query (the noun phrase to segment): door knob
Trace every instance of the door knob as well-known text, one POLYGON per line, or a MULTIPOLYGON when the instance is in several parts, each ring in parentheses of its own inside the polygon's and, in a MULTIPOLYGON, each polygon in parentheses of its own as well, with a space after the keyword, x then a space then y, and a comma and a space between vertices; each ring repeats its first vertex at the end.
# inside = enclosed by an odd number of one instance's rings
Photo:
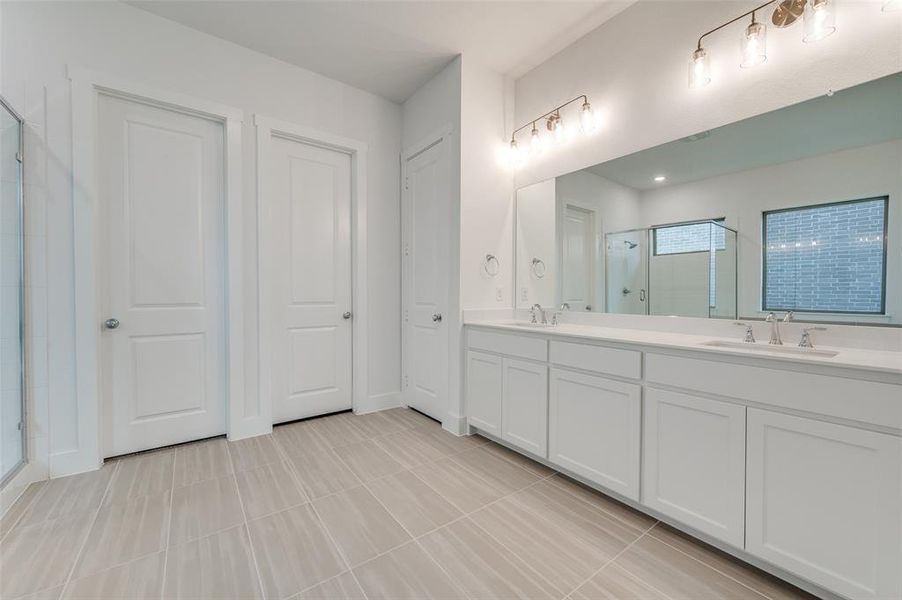
POLYGON ((433 322, 441 322, 442 320, 442 315, 438 313, 434 314, 433 314, 432 318, 433 322))
POLYGON ((120 320, 113 318, 109 318, 111 319, 107 319, 104 323, 104 326, 108 329, 114 329, 118 328, 120 324, 120 320))
POLYGON ((353 314, 349 311, 347 311, 342 314, 343 319, 351 319, 352 315, 353 314))

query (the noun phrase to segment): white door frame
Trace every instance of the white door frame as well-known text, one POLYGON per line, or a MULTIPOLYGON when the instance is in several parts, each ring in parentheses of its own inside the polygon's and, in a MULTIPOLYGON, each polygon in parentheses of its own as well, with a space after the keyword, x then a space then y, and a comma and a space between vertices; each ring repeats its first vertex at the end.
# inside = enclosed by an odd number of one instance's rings
MULTIPOLYGON (((407 256, 407 249, 410 242, 411 208, 405 189, 409 160, 438 144, 450 142, 454 132, 454 124, 448 123, 403 150, 400 157, 401 167, 401 223, 402 257, 401 321, 402 329, 402 342, 401 363, 402 367, 401 400, 403 405, 407 406, 409 397, 409 384, 407 364, 411 341, 408 314, 411 290, 411 262, 407 256)), ((452 283, 449 287, 445 323, 448 328, 448 368, 449 372, 447 396, 448 401, 457 395, 460 385, 460 361, 459 304, 457 300, 459 284, 455 285, 452 277, 452 283)), ((449 410, 449 405, 442 408, 443 426, 459 434, 466 418, 453 415, 449 410)), ((453 263, 456 249, 453 238, 458 234, 459 226, 449 226, 451 232, 449 236, 449 260, 453 263)), ((458 272, 452 269, 452 273, 458 272)))
POLYGON ((271 362, 272 343, 266 310, 272 276, 270 257, 273 253, 268 234, 271 229, 271 208, 267 201, 269 197, 267 176, 271 160, 271 139, 276 136, 348 154, 351 158, 351 227, 352 369, 352 404, 354 412, 359 414, 379 410, 383 406, 371 406, 368 402, 368 371, 367 340, 368 318, 366 298, 367 280, 367 242, 366 215, 367 203, 366 188, 367 143, 357 140, 338 136, 311 128, 254 114, 257 135, 258 305, 258 369, 260 413, 272 426, 272 381, 265 375, 271 362))
POLYGON ((176 93, 151 88, 116 77, 69 66, 67 73, 71 82, 72 104, 73 247, 75 315, 75 358, 77 418, 77 447, 51 456, 50 475, 54 477, 98 468, 102 462, 102 404, 100 382, 101 316, 99 248, 101 225, 98 202, 98 167, 96 157, 98 95, 105 94, 213 120, 224 124, 224 180, 226 247, 224 251, 226 282, 225 292, 227 356, 227 433, 231 440, 258 434, 245 416, 242 293, 242 240, 241 197, 242 175, 241 134, 243 112, 239 109, 176 93))

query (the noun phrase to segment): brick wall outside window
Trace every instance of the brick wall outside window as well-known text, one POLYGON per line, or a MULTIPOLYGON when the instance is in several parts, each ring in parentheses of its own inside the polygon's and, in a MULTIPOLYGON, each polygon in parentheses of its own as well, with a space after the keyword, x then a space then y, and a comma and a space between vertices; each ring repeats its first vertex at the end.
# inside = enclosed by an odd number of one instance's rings
POLYGON ((864 313, 883 313, 885 264, 884 242, 886 211, 886 197, 806 207, 764 213, 764 249, 765 263, 764 294, 764 310, 778 309, 823 312, 864 313))

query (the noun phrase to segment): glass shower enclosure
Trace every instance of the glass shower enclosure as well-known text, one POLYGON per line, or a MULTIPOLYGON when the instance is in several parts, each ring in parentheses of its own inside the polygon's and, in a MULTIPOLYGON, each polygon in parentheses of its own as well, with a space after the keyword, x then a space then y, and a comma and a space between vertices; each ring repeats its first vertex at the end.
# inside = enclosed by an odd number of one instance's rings
POLYGON ((723 224, 722 220, 702 221, 661 225, 647 228, 607 233, 605 237, 606 312, 622 314, 666 315, 737 319, 737 232, 723 224))
POLYGON ((26 457, 24 400, 25 396, 24 343, 24 224, 23 201, 23 121, 4 99, 0 96, 0 486, 5 485, 24 463, 26 457))

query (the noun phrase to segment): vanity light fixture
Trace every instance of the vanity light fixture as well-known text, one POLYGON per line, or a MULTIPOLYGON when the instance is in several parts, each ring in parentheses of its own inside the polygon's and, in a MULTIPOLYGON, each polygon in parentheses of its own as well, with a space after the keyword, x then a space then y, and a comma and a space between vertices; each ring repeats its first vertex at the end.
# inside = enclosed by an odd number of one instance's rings
POLYGON ((803 42, 808 43, 818 41, 834 33, 836 29, 835 24, 835 19, 834 0, 806 0, 803 17, 804 27, 803 42))
POLYGON ((749 68, 762 63, 766 60, 766 38, 767 30, 765 25, 756 21, 754 10, 751 15, 752 19, 750 25, 745 29, 740 40, 741 57, 740 68, 749 68))
POLYGON ((592 132, 597 125, 594 113, 586 95, 581 95, 532 120, 513 131, 510 141, 509 154, 509 161, 512 166, 517 167, 524 165, 527 159, 527 154, 517 141, 517 134, 525 129, 530 127, 529 155, 537 155, 545 151, 549 145, 549 137, 560 145, 574 137, 577 127, 565 126, 561 110, 576 102, 581 101, 579 116, 579 130, 587 134, 592 132), (547 133, 543 133, 536 124, 544 120, 547 133))

